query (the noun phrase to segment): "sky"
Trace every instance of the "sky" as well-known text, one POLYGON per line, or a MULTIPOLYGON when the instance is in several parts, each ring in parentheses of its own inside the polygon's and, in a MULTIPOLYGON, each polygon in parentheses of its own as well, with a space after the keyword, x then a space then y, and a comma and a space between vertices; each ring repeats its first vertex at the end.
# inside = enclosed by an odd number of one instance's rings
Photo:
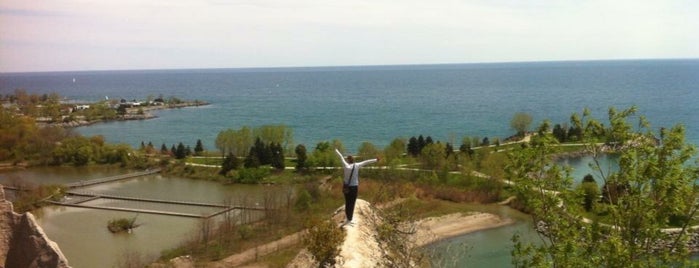
POLYGON ((347 0, 343 1, 281 0, 117 0, 1 0, 0 5, 0 72, 154 69, 383 65, 617 59, 699 58, 699 1, 649 0, 525 0, 347 0))

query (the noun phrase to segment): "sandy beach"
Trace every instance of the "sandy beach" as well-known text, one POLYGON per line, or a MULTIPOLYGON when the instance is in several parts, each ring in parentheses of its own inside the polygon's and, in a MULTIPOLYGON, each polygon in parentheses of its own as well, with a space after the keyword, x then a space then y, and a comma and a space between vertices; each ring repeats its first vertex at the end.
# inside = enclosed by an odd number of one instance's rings
POLYGON ((418 245, 423 246, 442 240, 469 233, 508 225, 515 222, 511 219, 504 219, 496 215, 487 213, 476 212, 467 214, 459 213, 455 213, 437 217, 433 217, 421 220, 417 223, 418 225, 417 239, 416 241, 418 245))

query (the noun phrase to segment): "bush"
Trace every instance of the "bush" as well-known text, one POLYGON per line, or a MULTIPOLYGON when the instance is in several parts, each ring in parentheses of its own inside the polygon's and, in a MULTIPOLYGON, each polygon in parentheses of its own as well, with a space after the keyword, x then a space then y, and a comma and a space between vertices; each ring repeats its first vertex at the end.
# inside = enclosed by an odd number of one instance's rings
POLYGON ((264 168, 242 168, 238 173, 238 177, 236 182, 240 183, 249 184, 256 184, 261 182, 265 177, 269 175, 269 170, 264 168))
POLYGON ((311 205, 312 198, 310 193, 306 190, 304 189, 302 190, 301 190, 297 199, 294 206, 299 211, 305 211, 309 209, 311 205))
POLYGON ((328 220, 321 221, 317 220, 311 220, 308 224, 308 232, 305 236, 303 241, 308 250, 321 267, 332 266, 335 264, 335 257, 340 253, 340 247, 344 240, 345 235, 342 228, 338 228, 332 221, 328 220))

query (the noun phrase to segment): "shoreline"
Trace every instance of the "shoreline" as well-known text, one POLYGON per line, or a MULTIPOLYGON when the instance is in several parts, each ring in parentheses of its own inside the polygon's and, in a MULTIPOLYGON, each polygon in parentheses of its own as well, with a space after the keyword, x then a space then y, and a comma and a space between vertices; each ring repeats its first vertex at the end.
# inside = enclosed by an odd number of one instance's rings
POLYGON ((507 218, 503 218, 494 214, 482 212, 473 212, 468 214, 460 213, 453 213, 442 216, 425 218, 418 221, 418 229, 416 235, 416 242, 418 246, 422 247, 441 242, 448 239, 472 233, 514 224, 515 220, 507 218))
POLYGON ((52 126, 57 126, 67 128, 73 128, 92 125, 94 124, 111 122, 122 121, 145 120, 153 119, 158 117, 148 112, 150 111, 170 109, 179 109, 183 108, 205 106, 210 105, 210 102, 200 101, 188 101, 183 103, 166 105, 146 106, 135 108, 127 108, 125 114, 117 116, 117 118, 111 119, 100 119, 88 121, 86 120, 75 120, 67 122, 39 123, 39 125, 52 126), (139 114, 139 109, 143 113, 139 114))

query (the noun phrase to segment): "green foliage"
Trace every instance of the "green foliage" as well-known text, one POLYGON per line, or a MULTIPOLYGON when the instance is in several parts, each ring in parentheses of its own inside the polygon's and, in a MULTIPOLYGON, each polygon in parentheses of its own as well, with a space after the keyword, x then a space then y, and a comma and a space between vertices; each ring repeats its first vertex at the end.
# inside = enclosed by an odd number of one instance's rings
POLYGON ((236 182, 246 184, 256 184, 262 182, 265 177, 269 175, 269 169, 261 168, 244 168, 239 170, 236 182))
POLYGON ((395 166, 399 164, 402 157, 406 152, 406 144, 404 139, 396 138, 384 149, 384 153, 385 161, 388 165, 395 166))
POLYGON ((187 157, 187 152, 185 147, 183 143, 181 141, 177 146, 174 154, 176 159, 183 159, 187 157))
POLYGON ((297 171, 301 171, 307 169, 307 152, 306 147, 302 144, 298 144, 295 149, 296 159, 296 169, 297 171))
POLYGON ((108 230, 113 233, 117 233, 127 231, 131 229, 133 229, 139 226, 139 224, 136 224, 136 220, 138 215, 137 215, 130 219, 126 218, 122 218, 114 219, 110 220, 107 225, 108 230))
POLYGON ((195 147, 194 152, 196 156, 201 156, 204 150, 203 144, 201 140, 199 139, 198 139, 195 147))
POLYGON ((250 149, 253 144, 252 130, 247 126, 237 130, 229 129, 219 132, 215 141, 216 148, 220 150, 222 155, 226 155, 230 153, 237 155, 243 156, 248 155, 250 149))
MULTIPOLYGON (((330 142, 324 141, 326 142, 319 142, 309 158, 309 166, 316 167, 333 167, 339 165, 339 161, 337 158, 337 156, 333 150, 333 147, 330 142)), ((342 145, 336 140, 333 142, 338 150, 342 151, 341 149, 342 145)))
POLYGON ((426 169, 439 170, 446 168, 446 159, 445 146, 440 143, 432 143, 426 145, 422 150, 420 154, 420 158, 423 164, 426 169))
POLYGON ((599 187, 596 182, 592 181, 592 182, 585 181, 580 184, 579 189, 583 196, 583 206, 585 211, 589 212, 593 210, 595 204, 598 202, 600 193, 599 187))
POLYGON ((517 132, 517 136, 521 137, 525 137, 524 136, 532 122, 532 116, 526 113, 520 112, 516 112, 512 119, 511 118, 510 127, 517 132))
POLYGON ((291 148, 287 147, 293 143, 293 133, 292 129, 284 125, 265 125, 255 128, 244 126, 237 130, 231 129, 227 129, 219 132, 216 139, 215 144, 216 148, 220 150, 222 155, 230 153, 241 156, 248 155, 251 147, 255 144, 255 140, 258 139, 264 144, 268 144, 275 143, 282 147, 283 151, 291 148))
POLYGON ((58 201, 63 197, 66 189, 62 186, 58 185, 39 185, 41 186, 23 185, 11 185, 17 188, 21 189, 21 191, 17 191, 15 195, 15 200, 13 201, 14 211, 18 213, 22 213, 34 210, 42 205, 44 201, 52 200, 53 201, 58 201))
POLYGON ((231 153, 229 153, 223 160, 222 164, 221 165, 221 169, 219 172, 220 175, 226 175, 232 170, 233 170, 237 169, 240 165, 240 161, 236 156, 231 153))
POLYGON ((298 196, 294 205, 295 208, 299 211, 305 211, 309 209, 311 205, 312 198, 310 193, 307 190, 303 189, 298 193, 298 196))
POLYGON ((109 145, 104 143, 104 139, 100 136, 89 138, 78 136, 74 136, 63 139, 61 143, 52 151, 52 163, 57 165, 69 163, 77 165, 86 165, 93 162, 105 164, 120 163, 127 165, 130 161, 133 150, 127 145, 120 144, 114 145, 109 145))
MULTIPOLYGON (((619 154, 619 170, 610 174, 601 168, 598 159, 602 154, 602 147, 592 143, 587 147, 593 154, 594 161, 592 165, 605 183, 602 192, 603 197, 608 203, 604 205, 606 215, 604 224, 593 221, 589 223, 583 220, 581 208, 594 209, 594 192, 591 181, 583 183, 582 194, 571 187, 572 181, 567 170, 562 169, 549 158, 557 141, 547 136, 535 138, 530 145, 510 153, 506 170, 507 178, 516 184, 513 188, 532 215, 545 242, 541 244, 526 244, 514 237, 513 263, 519 267, 645 267, 671 266, 683 263, 689 254, 685 243, 689 235, 688 220, 693 217, 698 209, 696 200, 699 195, 693 182, 699 174, 697 167, 687 163, 695 153, 694 147, 685 143, 683 126, 679 125, 653 133, 644 117, 640 117, 638 128, 635 132, 628 121, 637 109, 632 108, 618 112, 612 107, 609 111, 610 127, 603 131, 609 134, 608 141, 613 144, 619 154), (680 226, 677 233, 670 235, 661 230, 674 221, 680 226)), ((574 115, 571 120, 574 128, 581 127, 583 120, 574 115)), ((578 137, 591 137, 590 132, 584 132, 578 137)), ((598 131, 594 126, 584 131, 598 131)))
POLYGON ((379 150, 372 143, 368 142, 362 142, 358 150, 358 156, 362 159, 367 159, 376 158, 379 154, 379 150))
POLYGON ((319 263, 319 267, 333 266, 335 263, 335 257, 339 254, 341 245, 344 240, 345 236, 343 229, 337 227, 334 222, 327 220, 322 220, 312 219, 307 223, 308 231, 303 240, 304 244, 315 260, 319 263))

